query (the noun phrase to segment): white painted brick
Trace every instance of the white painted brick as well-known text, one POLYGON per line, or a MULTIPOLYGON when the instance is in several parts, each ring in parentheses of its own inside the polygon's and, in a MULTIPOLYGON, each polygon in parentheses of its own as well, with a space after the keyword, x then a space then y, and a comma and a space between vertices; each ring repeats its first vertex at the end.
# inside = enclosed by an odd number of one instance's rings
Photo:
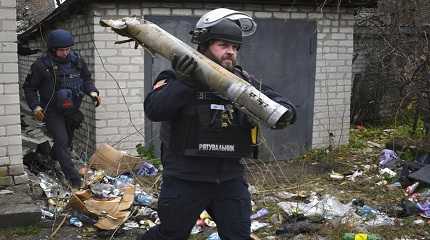
POLYGON ((168 8, 151 8, 150 10, 152 15, 157 15, 166 16, 171 15, 171 10, 168 8))
POLYGON ((19 135, 15 135, 17 136, 8 136, 8 144, 10 145, 14 145, 21 144, 21 136, 19 135))
POLYGON ((286 12, 273 12, 273 17, 277 19, 286 19, 290 18, 290 13, 286 12))
POLYGON ((116 64, 129 64, 130 62, 130 58, 128 57, 109 57, 111 58, 107 58, 107 63, 116 64))
POLYGON ((15 9, 5 8, 4 9, 0 8, 0 16, 2 16, 2 19, 16 19, 16 13, 15 9))
POLYGON ((203 15, 209 11, 205 9, 193 9, 193 15, 195 16, 199 16, 199 17, 203 15))
MULTIPOLYGON (((8 104, 18 104, 19 102, 19 95, 0 95, 0 103, 5 105, 8 104)), ((0 74, 0 79, 1 81, 1 76, 5 74, 0 74)))
POLYGON ((150 8, 143 8, 142 11, 142 15, 145 16, 146 15, 150 15, 150 8))
POLYGON ((141 58, 143 58, 144 50, 138 49, 121 49, 119 52, 120 55, 129 56, 141 56, 141 58))
POLYGON ((118 15, 116 7, 115 9, 107 9, 106 11, 106 15, 109 16, 114 16, 118 15))
POLYGON ((94 41, 104 41, 108 40, 112 41, 116 41, 118 37, 117 37, 115 33, 98 33, 94 34, 94 41))
POLYGON ((24 184, 28 182, 29 180, 28 176, 26 172, 24 172, 24 174, 17 176, 13 176, 13 178, 14 184, 18 185, 20 184, 24 184))
MULTIPOLYGON (((136 78, 138 79, 140 79, 140 81, 128 81, 127 83, 127 87, 130 88, 143 88, 144 86, 144 78, 142 77, 143 78, 136 78)), ((131 79, 137 79, 135 78, 133 78, 131 79)), ((133 75, 133 73, 130 74, 133 75)))
POLYGON ((340 43, 337 45, 342 46, 352 47, 353 45, 353 40, 343 40, 338 42, 340 43))
POLYGON ((10 165, 8 164, 10 164, 10 160, 9 157, 0 157, 0 166, 10 165))
MULTIPOLYGON (((0 38, 0 42, 4 42, 1 44, 2 48, 2 55, 7 52, 10 53, 14 54, 12 55, 17 55, 17 44, 14 42, 5 42, 8 41, 16 41, 16 36, 15 32, 7 32, 8 33, 2 32, 2 38, 0 38), (7 34, 10 33, 15 37, 15 38, 11 40, 6 40, 7 36, 6 38, 3 34, 7 34)), ((4 62, 2 61, 0 61, 0 62, 4 62)), ((13 62, 15 62, 14 60, 13 62)))
POLYGON ((185 16, 191 16, 192 14, 192 10, 190 9, 172 9, 172 15, 185 16))
POLYGON ((130 16, 130 12, 129 9, 118 9, 118 15, 123 16, 128 16, 129 17, 130 16))
POLYGON ((291 13, 291 18, 294 19, 306 19, 307 17, 307 13, 293 13, 295 12, 291 13))
POLYGON ((332 35, 331 33, 331 38, 334 39, 340 40, 345 39, 346 39, 346 34, 340 33, 333 33, 332 35))
POLYGON ((17 24, 16 20, 3 20, 1 21, 2 23, 2 31, 16 31, 17 25, 17 24))
MULTIPOLYGON (((7 84, 5 85, 4 86, 4 93, 7 94, 15 94, 19 93, 18 84, 7 84)), ((3 103, 2 101, 1 103, 3 103)))
POLYGON ((312 13, 308 13, 308 18, 311 19, 321 19, 323 18, 323 14, 321 13, 314 13, 310 12, 312 13))
POLYGON ((16 6, 16 1, 14 0, 1 0, 0 2, 0 6, 4 7, 8 7, 15 8, 16 6))
POLYGON ((345 66, 345 61, 343 60, 329 60, 331 61, 327 61, 327 66, 345 66))
POLYGON ((8 145, 8 141, 7 137, 0 137, 0 146, 7 146, 8 145))
POLYGON ((4 63, 3 66, 3 72, 8 73, 18 73, 18 64, 16 63, 4 63))
MULTIPOLYGON (((4 53, 0 54, 0 62, 5 63, 17 63, 18 59, 17 57, 17 53, 8 53, 2 52, 4 53)), ((6 33, 2 32, 2 35, 6 33)), ((2 37, 3 39, 3 36, 2 37)))
POLYGON ((0 116, 0 124, 1 122, 3 126, 15 124, 20 123, 20 116, 18 115, 12 115, 10 116, 0 116))
POLYGON ((109 127, 122 126, 128 126, 130 123, 129 119, 117 119, 113 120, 108 120, 108 125, 109 127))
POLYGON ((122 103, 123 104, 113 104, 106 106, 106 111, 109 112, 126 112, 127 110, 127 109, 126 105, 122 103))
POLYGON ((119 72, 113 72, 115 73, 111 73, 113 77, 117 80, 125 80, 129 79, 129 73, 119 72))
MULTIPOLYGON (((144 73, 130 73, 130 79, 135 79, 142 80, 141 82, 141 86, 140 84, 138 85, 133 86, 135 87, 143 87, 143 82, 145 75, 144 77, 144 73)), ((128 84, 129 85, 131 82, 128 83, 128 84)), ((133 87, 131 86, 130 86, 128 87, 133 87)))
POLYGON ((272 12, 254 12, 254 16, 257 18, 272 18, 273 15, 272 12))
POLYGON ((142 15, 142 11, 143 10, 139 9, 135 8, 137 9, 130 9, 130 14, 131 16, 135 16, 140 17, 142 15))
POLYGON ((104 135, 109 135, 118 134, 118 128, 116 127, 107 127, 105 128, 99 129, 97 130, 97 134, 104 135))
POLYGON ((94 117, 98 120, 103 120, 110 119, 118 117, 118 115, 115 111, 115 113, 111 112, 96 112, 96 117, 94 117))
POLYGON ((7 147, 0 147, 0 158, 6 156, 7 154, 7 147))
POLYGON ((144 58, 142 57, 132 57, 131 59, 131 63, 134 64, 144 64, 144 58))
POLYGON ((139 72, 140 70, 140 66, 138 65, 121 65, 119 71, 132 72, 139 72))
POLYGON ((324 57, 326 59, 330 59, 328 60, 334 59, 338 59, 338 54, 334 53, 328 53, 330 54, 325 54, 324 57))
POLYGON ((0 127, 0 136, 6 136, 6 127, 0 127))
POLYGON ((7 126, 6 129, 6 134, 9 136, 13 135, 17 135, 21 134, 21 129, 20 125, 14 125, 10 126, 7 126))
POLYGON ((20 145, 11 145, 7 146, 7 149, 8 155, 21 155, 22 153, 22 146, 20 145))

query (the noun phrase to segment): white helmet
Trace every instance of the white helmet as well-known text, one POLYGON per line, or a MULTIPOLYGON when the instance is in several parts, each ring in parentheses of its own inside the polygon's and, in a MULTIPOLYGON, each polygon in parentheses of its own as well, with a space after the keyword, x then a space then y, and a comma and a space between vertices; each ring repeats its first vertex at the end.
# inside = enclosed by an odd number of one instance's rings
POLYGON ((226 19, 228 19, 236 23, 240 28, 242 32, 242 36, 249 36, 255 33, 257 26, 256 22, 252 18, 246 14, 241 12, 225 8, 219 8, 208 12, 202 16, 196 24, 195 29, 190 32, 192 36, 192 42, 199 43, 199 39, 201 34, 206 32, 212 27, 216 25, 226 19))

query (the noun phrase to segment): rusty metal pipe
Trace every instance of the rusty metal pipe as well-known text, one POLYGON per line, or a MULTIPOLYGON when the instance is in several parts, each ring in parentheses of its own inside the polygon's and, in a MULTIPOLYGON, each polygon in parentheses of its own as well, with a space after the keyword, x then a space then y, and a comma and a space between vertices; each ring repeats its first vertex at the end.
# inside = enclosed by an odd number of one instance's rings
POLYGON ((153 53, 157 53, 171 61, 175 55, 181 56, 185 54, 192 56, 198 62, 198 67, 194 74, 196 78, 203 82, 213 90, 232 101, 239 106, 239 109, 254 118, 261 120, 270 127, 275 128, 285 127, 288 120, 287 115, 288 109, 267 97, 248 82, 242 79, 211 60, 188 45, 167 32, 152 22, 145 20, 139 20, 135 18, 124 18, 120 20, 101 20, 100 24, 105 27, 110 27, 115 32, 123 36, 131 38, 153 53))

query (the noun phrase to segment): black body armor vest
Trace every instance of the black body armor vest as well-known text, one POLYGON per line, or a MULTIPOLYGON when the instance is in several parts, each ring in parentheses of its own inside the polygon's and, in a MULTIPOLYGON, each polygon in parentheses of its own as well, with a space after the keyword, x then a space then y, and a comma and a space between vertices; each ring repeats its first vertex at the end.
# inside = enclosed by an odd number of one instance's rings
POLYGON ((243 123, 244 115, 229 101, 224 99, 213 92, 197 92, 196 96, 192 103, 183 109, 176 120, 171 122, 163 122, 160 132, 162 141, 168 145, 168 148, 179 154, 187 156, 202 157, 239 158, 249 156, 251 152, 251 139, 249 126, 243 123))

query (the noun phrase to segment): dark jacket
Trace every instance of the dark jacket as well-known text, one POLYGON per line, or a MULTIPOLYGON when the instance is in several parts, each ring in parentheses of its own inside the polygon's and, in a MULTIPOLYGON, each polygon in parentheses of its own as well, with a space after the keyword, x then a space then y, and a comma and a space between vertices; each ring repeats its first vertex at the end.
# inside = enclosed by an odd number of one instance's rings
POLYGON ((55 95, 54 89, 55 90, 59 83, 53 76, 54 66, 59 68, 66 67, 73 68, 80 72, 80 77, 83 81, 81 90, 86 94, 93 92, 99 93, 91 79, 91 75, 85 62, 77 53, 71 51, 66 60, 61 60, 57 59, 48 53, 37 59, 31 66, 30 72, 27 76, 23 85, 23 88, 27 103, 33 111, 38 106, 40 106, 46 110, 51 110, 54 109, 55 95), (50 102, 48 108, 46 109, 48 102, 50 102))
MULTIPOLYGON (((162 135, 161 152, 161 159, 163 166, 165 175, 170 176, 174 176, 183 179, 195 181, 216 182, 221 182, 236 178, 243 177, 244 168, 239 158, 201 157, 190 157, 178 153, 172 149, 163 141, 164 137, 162 135)), ((162 122, 160 133, 169 132, 169 129, 165 129, 173 126, 179 122, 178 119, 181 112, 187 105, 192 104, 197 91, 177 79, 175 73, 170 70, 161 72, 154 82, 165 79, 167 84, 159 88, 152 90, 146 97, 144 103, 145 114, 151 121, 162 122)), ((266 96, 279 103, 286 106, 295 113, 295 108, 289 101, 282 97, 272 89, 262 84, 261 90, 266 96)), ((251 83, 258 89, 261 89, 257 80, 247 74, 243 74, 241 68, 237 68, 235 74, 251 83)), ((245 127, 252 127, 247 120, 243 125, 250 125, 245 127)))

